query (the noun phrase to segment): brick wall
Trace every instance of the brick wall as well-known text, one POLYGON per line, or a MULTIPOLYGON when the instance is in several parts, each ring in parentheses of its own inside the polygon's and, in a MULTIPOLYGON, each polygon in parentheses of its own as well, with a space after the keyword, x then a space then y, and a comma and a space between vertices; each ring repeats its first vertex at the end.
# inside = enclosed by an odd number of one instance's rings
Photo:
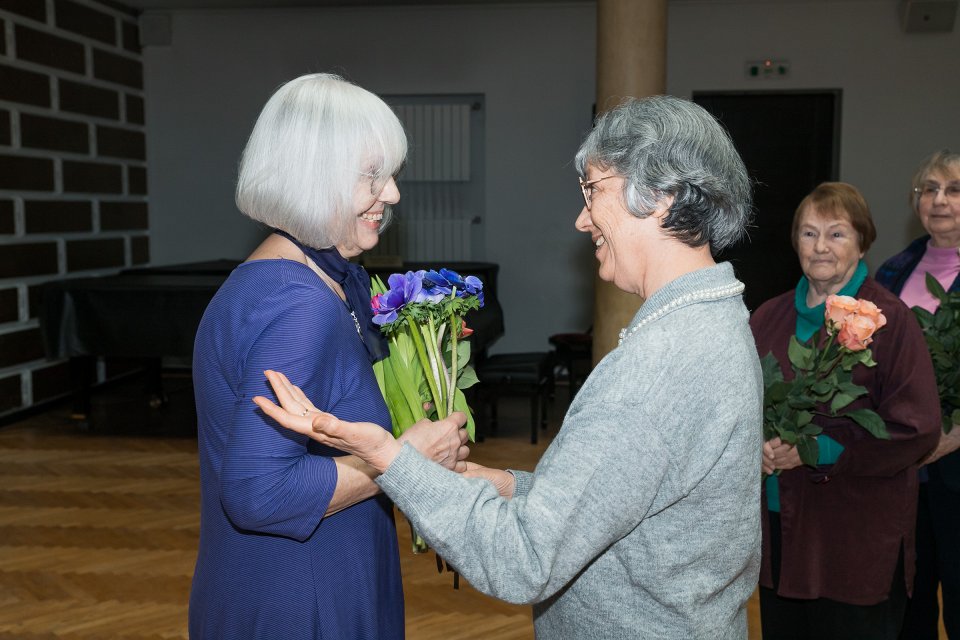
POLYGON ((143 76, 136 12, 113 0, 0 0, 0 417, 70 391, 66 362, 45 360, 38 320, 41 285, 48 280, 113 273, 120 269, 149 262, 143 76))

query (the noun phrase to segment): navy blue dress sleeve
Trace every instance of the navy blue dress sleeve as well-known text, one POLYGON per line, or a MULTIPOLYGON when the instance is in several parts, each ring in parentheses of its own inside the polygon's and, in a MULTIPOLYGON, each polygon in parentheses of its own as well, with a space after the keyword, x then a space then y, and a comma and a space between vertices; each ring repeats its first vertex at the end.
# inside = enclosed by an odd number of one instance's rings
POLYGON ((279 427, 252 402, 253 396, 262 395, 278 402, 264 375, 266 368, 281 371, 296 385, 312 389, 321 388, 323 397, 313 396, 320 409, 330 411, 342 395, 336 326, 334 301, 320 289, 291 285, 264 299, 254 313, 250 323, 263 329, 253 337, 248 351, 237 371, 238 393, 231 422, 234 426, 226 443, 220 481, 221 500, 230 519, 242 529, 288 536, 301 541, 310 535, 322 518, 337 486, 337 469, 332 457, 309 454, 307 437, 279 427), (317 363, 324 363, 320 372, 317 363), (324 372, 326 380, 319 379, 324 372))
POLYGON ((319 407, 345 420, 374 422, 390 430, 390 418, 353 319, 343 302, 305 265, 285 260, 262 260, 238 266, 211 301, 197 331, 193 372, 197 412, 201 491, 200 541, 190 597, 189 624, 191 639, 226 638, 304 640, 347 638, 362 640, 401 640, 404 636, 404 606, 392 502, 382 493, 332 514, 324 515, 337 484, 335 457, 343 454, 273 423, 251 400, 257 394, 276 399, 263 373, 266 368, 281 371, 319 407))

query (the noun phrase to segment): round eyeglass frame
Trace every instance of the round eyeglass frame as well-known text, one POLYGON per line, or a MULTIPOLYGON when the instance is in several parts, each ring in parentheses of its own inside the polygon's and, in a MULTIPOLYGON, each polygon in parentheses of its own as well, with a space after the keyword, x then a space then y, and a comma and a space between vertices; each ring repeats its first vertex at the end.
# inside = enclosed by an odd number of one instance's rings
POLYGON ((579 182, 581 191, 585 204, 587 210, 590 211, 592 204, 592 188, 594 184, 610 178, 618 177, 614 175, 610 175, 588 181, 584 181, 583 177, 579 177, 579 182))
POLYGON ((942 191, 947 199, 952 202, 960 200, 960 187, 955 184, 941 185, 934 186, 931 184, 920 187, 913 188, 913 192, 918 199, 924 198, 935 199, 938 194, 942 191))

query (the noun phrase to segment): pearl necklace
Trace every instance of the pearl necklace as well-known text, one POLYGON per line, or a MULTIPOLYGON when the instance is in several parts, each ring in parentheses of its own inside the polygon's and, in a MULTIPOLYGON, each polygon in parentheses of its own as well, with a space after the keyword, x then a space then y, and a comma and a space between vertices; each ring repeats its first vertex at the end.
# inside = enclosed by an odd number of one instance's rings
POLYGON ((744 291, 745 285, 740 281, 735 283, 709 289, 698 290, 678 297, 649 315, 641 319, 636 325, 629 329, 625 328, 620 330, 618 346, 634 334, 642 327, 656 320, 679 307, 698 302, 712 301, 740 294, 744 291))

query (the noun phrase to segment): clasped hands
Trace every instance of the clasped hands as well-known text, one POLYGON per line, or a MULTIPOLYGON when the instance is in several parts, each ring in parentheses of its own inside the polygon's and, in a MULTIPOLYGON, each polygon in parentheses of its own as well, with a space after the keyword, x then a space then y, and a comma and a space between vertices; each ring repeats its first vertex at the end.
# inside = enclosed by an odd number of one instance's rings
POLYGON ((762 450, 762 470, 764 474, 771 475, 778 470, 788 470, 803 465, 795 445, 784 444, 778 436, 771 439, 771 440, 764 442, 762 450))
POLYGON ((484 479, 491 483, 504 498, 512 497, 515 487, 514 475, 509 472, 468 462, 469 449, 466 444, 468 438, 464 426, 467 416, 457 411, 438 423, 423 419, 408 429, 397 439, 379 425, 367 422, 345 422, 316 408, 299 387, 291 383, 285 374, 269 370, 264 372, 280 402, 280 407, 266 397, 258 396, 252 399, 264 412, 282 426, 326 445, 356 456, 381 474, 390 466, 405 442, 410 444, 425 456, 447 468, 468 477, 484 479))
POLYGON ((283 427, 307 436, 320 443, 357 456, 382 474, 399 453, 404 443, 409 443, 425 456, 449 469, 460 472, 466 471, 469 452, 464 414, 457 412, 440 421, 420 420, 397 439, 379 425, 367 422, 346 422, 316 408, 299 387, 291 383, 283 373, 267 370, 265 374, 280 402, 280 407, 266 397, 258 396, 252 399, 264 412, 283 427))

